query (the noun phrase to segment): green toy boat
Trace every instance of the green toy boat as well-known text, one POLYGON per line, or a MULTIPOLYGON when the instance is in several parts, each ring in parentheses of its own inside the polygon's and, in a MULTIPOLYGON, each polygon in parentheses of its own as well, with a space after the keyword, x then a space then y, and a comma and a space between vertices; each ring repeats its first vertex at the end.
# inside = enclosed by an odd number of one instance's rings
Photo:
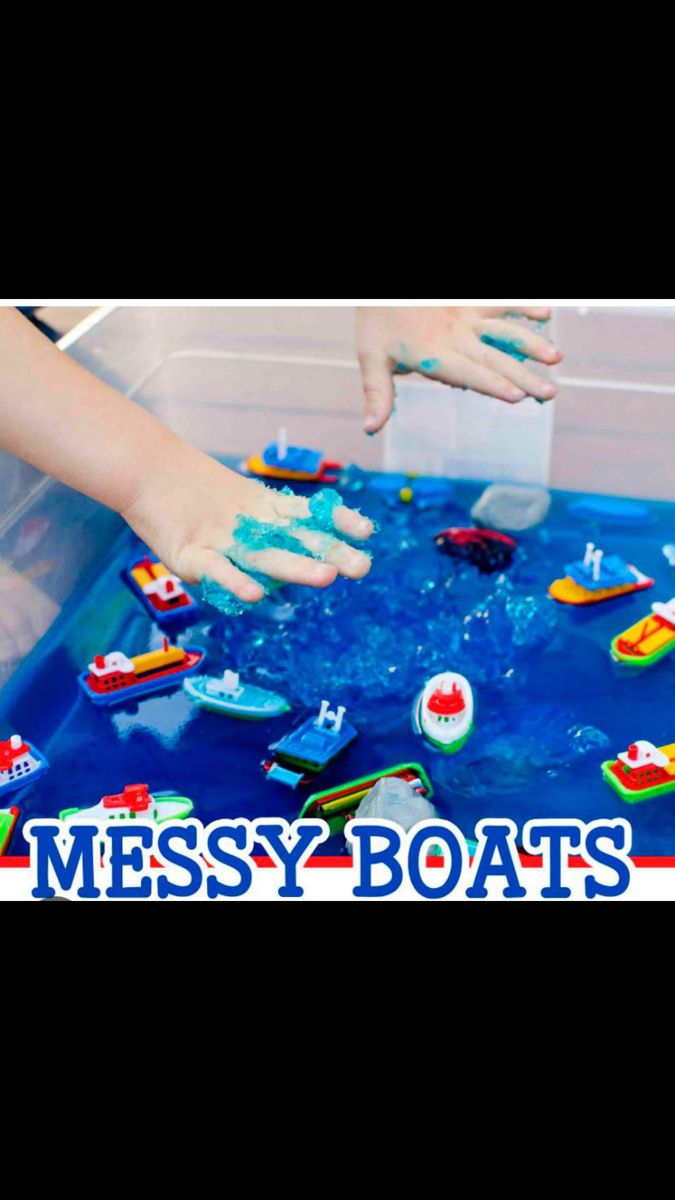
POLYGON ((614 661, 640 669, 646 669, 656 664, 668 655, 675 651, 675 600, 671 600, 668 604, 653 604, 651 613, 612 641, 611 654, 614 661))
POLYGON ((433 796, 433 787, 423 767, 417 763, 399 765, 312 795, 307 801, 299 815, 299 819, 318 818, 326 821, 332 834, 337 834, 343 831, 349 819, 356 814, 362 801, 382 779, 396 777, 409 784, 421 796, 431 800, 433 796))
POLYGON ((19 816, 19 808, 13 807, 7 810, 0 810, 0 858, 6 853, 15 827, 19 816))

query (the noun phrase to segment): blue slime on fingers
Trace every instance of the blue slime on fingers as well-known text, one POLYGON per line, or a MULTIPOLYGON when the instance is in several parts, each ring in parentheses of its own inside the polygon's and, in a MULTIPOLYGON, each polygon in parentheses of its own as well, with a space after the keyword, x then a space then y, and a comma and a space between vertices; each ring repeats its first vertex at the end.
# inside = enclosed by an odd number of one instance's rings
POLYGON ((506 354, 520 362, 526 361, 529 357, 524 348, 524 344, 521 339, 514 337, 497 337, 487 333, 481 336, 481 341, 488 346, 506 354))
MULTIPOLYGON (((333 543, 335 532, 334 518, 335 510, 343 504, 342 497, 334 489, 323 489, 310 498, 308 503, 310 514, 308 518, 293 518, 283 524, 264 522, 248 516, 240 516, 234 531, 234 543, 223 556, 251 576, 264 590, 266 596, 281 586, 278 580, 251 567, 250 555, 269 550, 288 551, 296 555, 323 561, 333 543), (309 549, 295 534, 301 530, 315 534, 313 549, 309 549)), ((252 603, 243 602, 213 580, 206 578, 202 581, 202 599, 227 616, 239 616, 256 606, 252 603)), ((290 488, 283 488, 283 494, 291 497, 295 495, 290 488)), ((345 535, 340 532, 340 538, 346 541, 345 535)))

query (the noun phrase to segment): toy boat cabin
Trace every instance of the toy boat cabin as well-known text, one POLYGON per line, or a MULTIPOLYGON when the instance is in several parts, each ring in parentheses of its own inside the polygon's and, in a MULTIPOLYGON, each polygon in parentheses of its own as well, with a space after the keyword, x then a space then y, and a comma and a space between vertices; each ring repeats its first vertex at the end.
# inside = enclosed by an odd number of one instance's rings
POLYGON ((675 598, 666 604, 656 603, 652 606, 652 615, 643 619, 613 641, 611 651, 615 661, 639 668, 646 668, 655 664, 675 649, 675 598))
POLYGON ((638 741, 629 747, 625 753, 619 755, 617 761, 604 763, 602 767, 604 778, 622 797, 628 803, 635 804, 675 790, 675 744, 657 748, 649 741, 638 741))
POLYGON ((156 691, 174 684, 178 687, 184 676, 197 671, 206 658, 204 650, 172 646, 165 637, 162 648, 131 658, 118 651, 96 656, 85 674, 79 678, 84 690, 95 703, 108 704, 122 701, 130 696, 156 691))
POLYGON ((46 769, 47 764, 43 755, 28 743, 18 734, 13 734, 7 741, 0 741, 0 794, 5 794, 33 780, 46 769))
POLYGON ((326 460, 322 451, 313 450, 305 447, 289 446, 286 428, 281 428, 276 442, 266 447, 262 456, 253 456, 244 465, 244 470, 248 473, 259 477, 300 482, 330 484, 337 483, 342 467, 342 463, 326 460))
POLYGON ((147 555, 131 566, 127 573, 127 580, 152 616, 161 624, 177 618, 185 618, 198 609, 198 605, 177 576, 173 574, 160 562, 147 555))

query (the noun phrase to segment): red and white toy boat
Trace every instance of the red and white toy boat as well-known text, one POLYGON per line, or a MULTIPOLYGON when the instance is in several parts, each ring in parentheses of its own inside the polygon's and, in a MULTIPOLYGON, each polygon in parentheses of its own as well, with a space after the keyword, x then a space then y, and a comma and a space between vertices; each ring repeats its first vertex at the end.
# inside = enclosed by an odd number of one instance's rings
POLYGON ((95 657, 88 670, 79 677, 80 685, 93 704, 109 706, 124 703, 136 697, 180 687, 185 678, 200 671, 206 659, 206 651, 200 648, 172 646, 165 637, 162 649, 153 651, 131 658, 117 651, 95 657))

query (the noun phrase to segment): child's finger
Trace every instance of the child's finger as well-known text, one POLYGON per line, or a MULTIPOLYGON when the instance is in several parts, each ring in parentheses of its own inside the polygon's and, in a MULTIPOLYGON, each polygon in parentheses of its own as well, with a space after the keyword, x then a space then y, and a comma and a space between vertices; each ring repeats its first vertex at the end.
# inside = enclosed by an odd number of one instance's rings
MULTIPOLYGON (((371 536, 374 530, 373 522, 360 513, 341 504, 333 511, 333 521, 336 529, 349 537, 359 540, 365 540, 371 536)), ((307 498, 296 496, 287 496, 280 494, 274 499, 274 507, 277 514, 281 519, 294 519, 306 520, 311 517, 311 512, 307 498)))
POLYGON ((484 317, 505 318, 512 316, 521 316, 533 321, 549 321, 552 316, 552 309, 545 307, 527 307, 523 308, 511 307, 498 307, 496 308, 481 308, 478 310, 484 317))
POLYGON ((391 363, 387 357, 371 354, 361 355, 360 363, 365 403, 364 429, 367 433, 372 434, 379 432, 387 422, 393 410, 395 394, 391 363))
POLYGON ((499 373, 482 364, 476 358, 470 358, 464 355, 455 354, 440 363, 433 371, 425 372, 429 377, 452 386, 468 388, 480 393, 498 398, 509 403, 517 403, 525 399, 526 393, 509 381, 506 372, 499 373))
POLYGON ((544 380, 525 364, 519 362, 506 353, 479 343, 480 348, 475 351, 480 362, 487 368, 500 374, 510 381, 517 389, 521 389, 521 399, 525 394, 543 401, 549 401, 555 398, 557 393, 555 387, 548 381, 544 380))
POLYGON ((320 555, 324 562, 331 564, 336 568, 338 573, 346 578, 357 579, 362 578, 369 573, 372 563, 368 555, 329 535, 308 529, 293 530, 293 536, 297 538, 311 553, 320 555))
POLYGON ((262 600, 265 594, 263 587, 233 564, 230 560, 215 551, 204 551, 195 556, 195 578, 200 581, 207 578, 221 586, 242 601, 248 603, 253 603, 262 600))
POLYGON ((488 334, 496 340, 503 342, 505 347, 512 346, 515 350, 532 359, 546 364, 553 365, 559 363, 563 357, 559 350, 545 339, 530 329, 513 321, 492 319, 482 322, 480 328, 482 334, 488 334))
POLYGON ((333 513, 333 521, 336 529, 351 538, 362 541, 369 539, 374 531, 374 526, 372 521, 358 512, 343 505, 336 508, 333 513))
POLYGON ((245 565, 282 582, 299 584, 319 588, 328 587, 336 580, 337 570, 330 562, 320 562, 313 559, 294 554, 288 550, 270 549, 246 553, 245 565))

